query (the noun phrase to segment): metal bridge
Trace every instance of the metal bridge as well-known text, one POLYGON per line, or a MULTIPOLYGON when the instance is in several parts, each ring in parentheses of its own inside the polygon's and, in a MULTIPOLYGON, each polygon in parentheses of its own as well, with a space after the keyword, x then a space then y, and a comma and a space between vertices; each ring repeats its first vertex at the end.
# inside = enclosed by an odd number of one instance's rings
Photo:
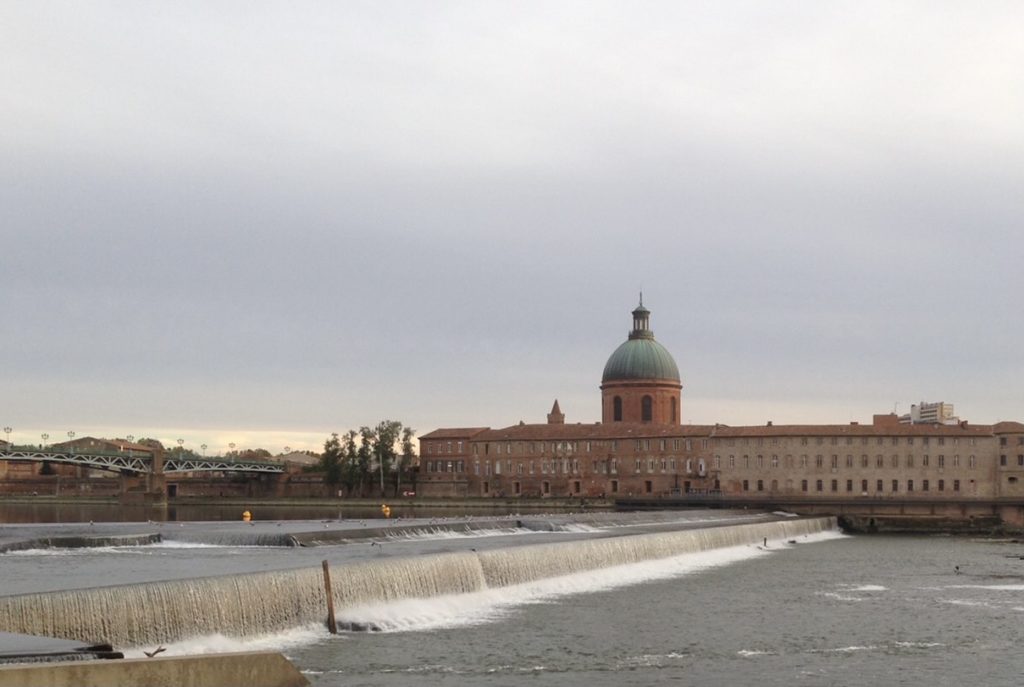
MULTIPOLYGON (((121 473, 154 473, 152 457, 135 455, 131 453, 104 453, 26 449, 15 448, 0 450, 0 460, 8 460, 65 463, 89 468, 121 473)), ((168 456, 163 461, 161 474, 207 471, 212 472, 284 473, 284 467, 281 463, 214 458, 180 457, 168 456)))

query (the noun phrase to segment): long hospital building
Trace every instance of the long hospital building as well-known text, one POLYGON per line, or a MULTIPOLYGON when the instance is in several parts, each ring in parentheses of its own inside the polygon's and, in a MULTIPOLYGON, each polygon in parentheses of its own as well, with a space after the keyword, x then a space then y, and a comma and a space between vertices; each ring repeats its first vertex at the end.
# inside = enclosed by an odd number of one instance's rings
POLYGON ((1024 521, 1024 424, 1015 421, 986 425, 947 421, 904 423, 895 414, 875 415, 871 424, 727 426, 681 424, 681 377, 671 353, 656 341, 649 325, 650 313, 641 303, 633 312, 632 332, 607 360, 601 381, 602 421, 596 424, 567 424, 556 400, 545 424, 521 424, 497 429, 482 427, 437 429, 420 437, 420 493, 425 496, 566 497, 725 498, 737 500, 846 504, 928 504, 932 515, 945 504, 961 504, 960 515, 967 515, 966 504, 985 504, 980 513, 997 512, 1003 519, 1024 521), (991 511, 1001 503, 1014 512, 991 511))

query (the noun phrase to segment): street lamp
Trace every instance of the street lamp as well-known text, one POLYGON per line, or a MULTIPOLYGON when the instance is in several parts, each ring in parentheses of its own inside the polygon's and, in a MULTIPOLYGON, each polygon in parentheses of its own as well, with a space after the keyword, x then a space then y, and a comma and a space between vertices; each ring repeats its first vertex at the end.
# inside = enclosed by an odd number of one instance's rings
POLYGON ((231 452, 235 452, 234 451, 236 444, 237 443, 231 442, 228 445, 231 452))
POLYGON ((203 452, 203 456, 205 459, 206 453, 206 451, 208 447, 205 443, 201 445, 201 448, 203 452))
POLYGON ((3 429, 6 435, 6 440, 9 447, 10 445, 10 435, 12 431, 12 427, 6 425, 3 429))
POLYGON ((183 454, 183 447, 184 439, 180 438, 179 437, 176 441, 178 445, 179 449, 179 454, 183 454))
POLYGON ((134 443, 134 439, 135 439, 134 435, 128 435, 127 434, 126 439, 129 443, 134 443))
POLYGON ((49 434, 47 433, 43 433, 42 432, 41 437, 43 443, 43 447, 44 449, 49 438, 49 434))
POLYGON ((284 448, 284 452, 286 455, 291 453, 291 447, 289 446, 285 446, 284 448))

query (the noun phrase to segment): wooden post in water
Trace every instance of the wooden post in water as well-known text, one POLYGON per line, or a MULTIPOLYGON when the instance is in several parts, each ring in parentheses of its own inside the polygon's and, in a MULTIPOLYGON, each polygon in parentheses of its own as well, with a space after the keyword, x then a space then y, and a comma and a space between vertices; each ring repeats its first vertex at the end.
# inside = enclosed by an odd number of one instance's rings
POLYGON ((337 634, 337 630, 334 606, 328 561, 324 559, 322 562, 328 613, 327 623, 328 629, 331 634, 337 634))

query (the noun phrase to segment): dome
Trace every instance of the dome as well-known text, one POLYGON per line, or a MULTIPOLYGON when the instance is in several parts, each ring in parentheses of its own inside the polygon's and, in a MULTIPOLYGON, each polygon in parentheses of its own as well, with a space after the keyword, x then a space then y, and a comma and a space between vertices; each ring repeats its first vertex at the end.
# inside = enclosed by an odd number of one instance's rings
POLYGON ((619 346, 608 359, 603 372, 602 382, 644 379, 666 379, 678 382, 680 378, 677 366, 671 354, 660 344, 652 338, 631 338, 619 346))
POLYGON ((628 340, 619 346, 608 359, 603 372, 602 382, 616 381, 665 379, 680 382, 680 377, 677 366, 671 354, 662 345, 655 341, 653 333, 649 328, 649 319, 650 311, 643 306, 641 297, 641 303, 633 312, 633 329, 630 333, 628 340))

